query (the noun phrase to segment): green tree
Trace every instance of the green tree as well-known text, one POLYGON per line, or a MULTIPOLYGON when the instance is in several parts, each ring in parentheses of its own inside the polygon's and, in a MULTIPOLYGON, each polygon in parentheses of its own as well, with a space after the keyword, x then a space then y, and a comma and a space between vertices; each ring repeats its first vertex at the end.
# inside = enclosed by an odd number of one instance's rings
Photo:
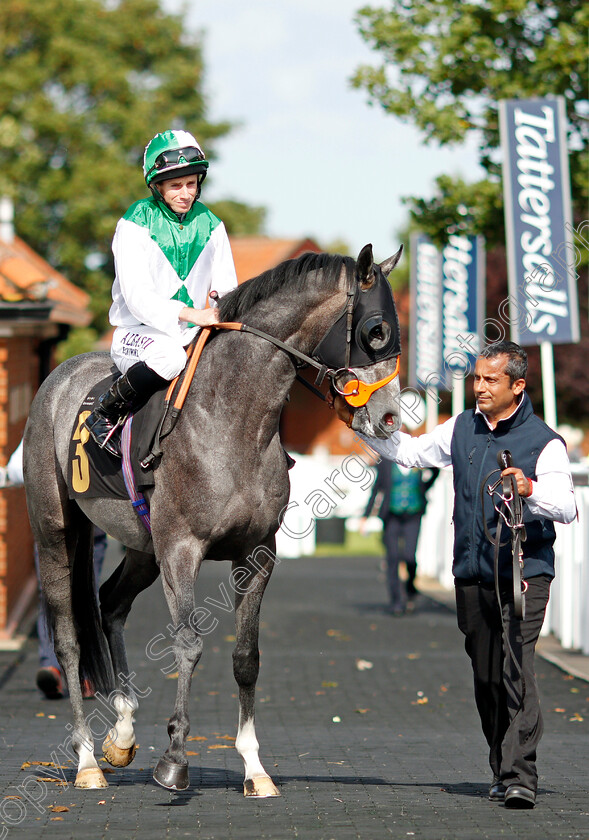
POLYGON ((260 234, 263 230, 266 217, 266 209, 262 207, 255 207, 230 199, 227 199, 206 203, 217 216, 222 219, 229 235, 236 236, 248 236, 260 234))
POLYGON ((209 157, 214 157, 215 140, 230 131, 229 122, 210 123, 206 117, 206 102, 203 92, 203 63, 199 39, 188 32, 182 15, 165 13, 159 0, 2 0, 0 7, 0 193, 14 197, 17 233, 56 267, 91 294, 97 329, 105 327, 112 277, 110 245, 116 222, 131 202, 147 194, 141 170, 144 145, 156 132, 172 127, 185 127, 197 136, 209 157))
POLYGON ((500 99, 561 95, 565 98, 568 121, 571 175, 576 215, 581 218, 587 205, 587 144, 589 133, 587 98, 587 28, 589 24, 589 7, 581 0, 481 0, 459 3, 452 0, 392 0, 386 8, 365 7, 358 12, 357 21, 362 36, 381 58, 377 65, 359 67, 351 83, 367 91, 370 99, 392 114, 412 120, 427 139, 443 144, 458 144, 474 131, 480 139, 481 163, 489 175, 487 180, 471 185, 444 176, 437 181, 437 196, 430 201, 408 199, 416 219, 436 238, 444 234, 449 220, 456 222, 456 206, 463 205, 469 210, 465 226, 473 232, 485 234, 490 241, 503 241, 503 230, 499 146, 498 104, 500 99))

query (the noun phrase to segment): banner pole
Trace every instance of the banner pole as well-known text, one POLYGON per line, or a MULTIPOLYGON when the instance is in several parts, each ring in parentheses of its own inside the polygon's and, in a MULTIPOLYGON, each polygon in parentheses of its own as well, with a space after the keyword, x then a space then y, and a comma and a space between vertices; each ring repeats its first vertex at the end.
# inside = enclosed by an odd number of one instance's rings
POLYGON ((452 383, 452 416, 456 416, 464 411, 465 405, 465 376, 462 371, 459 371, 456 376, 453 376, 452 383))
POLYGON ((438 390, 431 386, 426 389, 426 432, 431 432, 438 424, 438 404, 439 406, 438 390))
POLYGON ((552 429, 556 429, 557 425, 557 415, 555 385, 553 346, 551 342, 543 341, 540 345, 541 358, 542 380, 544 411, 544 420, 552 429))

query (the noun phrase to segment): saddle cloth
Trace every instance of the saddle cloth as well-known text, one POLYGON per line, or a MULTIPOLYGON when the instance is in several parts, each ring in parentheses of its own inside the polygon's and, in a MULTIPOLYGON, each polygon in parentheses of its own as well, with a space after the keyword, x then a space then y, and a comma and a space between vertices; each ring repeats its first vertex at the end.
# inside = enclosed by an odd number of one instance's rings
MULTIPOLYGON (((93 409, 98 399, 110 386, 120 374, 113 368, 113 373, 96 384, 84 399, 77 413, 70 440, 68 458, 68 489, 70 498, 129 498, 122 473, 122 460, 111 455, 96 444, 82 424, 93 409)), ((149 488, 154 484, 153 470, 141 468, 141 462, 149 453, 164 412, 165 389, 155 393, 146 404, 133 415, 130 455, 137 490, 149 488)))

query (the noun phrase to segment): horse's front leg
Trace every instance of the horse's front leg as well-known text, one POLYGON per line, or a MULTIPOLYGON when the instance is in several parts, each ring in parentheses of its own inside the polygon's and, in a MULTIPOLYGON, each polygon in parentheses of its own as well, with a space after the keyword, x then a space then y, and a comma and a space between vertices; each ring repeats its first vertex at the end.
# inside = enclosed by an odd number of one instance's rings
POLYGON ((242 564, 234 564, 233 573, 236 596, 236 644, 233 655, 234 674, 239 690, 239 721, 236 748, 243 760, 245 769, 244 796, 261 797, 281 796, 259 759, 259 745, 255 730, 255 692, 259 669, 259 614, 262 598, 275 561, 274 542, 271 548, 261 546, 242 564))
POLYGON ((130 678, 124 638, 124 626, 134 600, 138 594, 152 584, 160 572, 153 555, 127 549, 124 559, 111 576, 100 588, 100 598, 103 629, 108 642, 115 675, 121 687, 108 698, 117 716, 116 722, 107 735, 102 746, 104 757, 112 766, 125 767, 132 762, 136 751, 134 727, 134 715, 138 708, 138 701, 130 678))
POLYGON ((176 704, 168 725, 170 744, 156 766, 153 775, 156 782, 168 789, 183 790, 189 786, 188 763, 185 752, 185 745, 190 726, 188 710, 192 674, 202 654, 202 639, 197 627, 194 599, 194 585, 202 557, 193 543, 187 541, 183 547, 176 549, 174 553, 167 551, 163 554, 167 559, 161 563, 162 580, 166 598, 173 622, 174 649, 178 674, 176 704))

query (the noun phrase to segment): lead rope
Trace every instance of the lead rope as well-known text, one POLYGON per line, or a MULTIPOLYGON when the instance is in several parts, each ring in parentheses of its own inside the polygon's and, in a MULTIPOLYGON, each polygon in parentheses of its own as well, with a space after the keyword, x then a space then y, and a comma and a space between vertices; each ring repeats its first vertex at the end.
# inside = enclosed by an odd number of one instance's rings
MULTIPOLYGON (((493 485, 487 485, 490 477, 512 465, 510 450, 502 450, 498 455, 499 470, 495 470, 488 474, 481 485, 481 507, 485 533, 488 539, 494 546, 494 573, 495 591, 500 613, 505 647, 521 681, 521 694, 519 698, 512 689, 510 693, 512 699, 517 705, 511 723, 522 709, 526 691, 526 687, 522 664, 513 649, 511 642, 502 604, 499 571, 499 556, 501 547, 508 544, 509 540, 501 543, 501 533, 503 524, 507 525, 511 532, 513 583, 514 617, 519 620, 525 620, 525 595, 527 584, 523 577, 523 555, 521 544, 526 538, 522 505, 514 475, 500 477, 493 485), (492 498, 494 507, 498 514, 498 519, 495 537, 492 537, 488 529, 484 512, 484 498, 485 492, 492 498), (495 504, 495 496, 500 497, 499 505, 495 504), (500 484, 502 493, 497 493, 500 484)), ((508 691, 511 686, 505 686, 508 691)))

